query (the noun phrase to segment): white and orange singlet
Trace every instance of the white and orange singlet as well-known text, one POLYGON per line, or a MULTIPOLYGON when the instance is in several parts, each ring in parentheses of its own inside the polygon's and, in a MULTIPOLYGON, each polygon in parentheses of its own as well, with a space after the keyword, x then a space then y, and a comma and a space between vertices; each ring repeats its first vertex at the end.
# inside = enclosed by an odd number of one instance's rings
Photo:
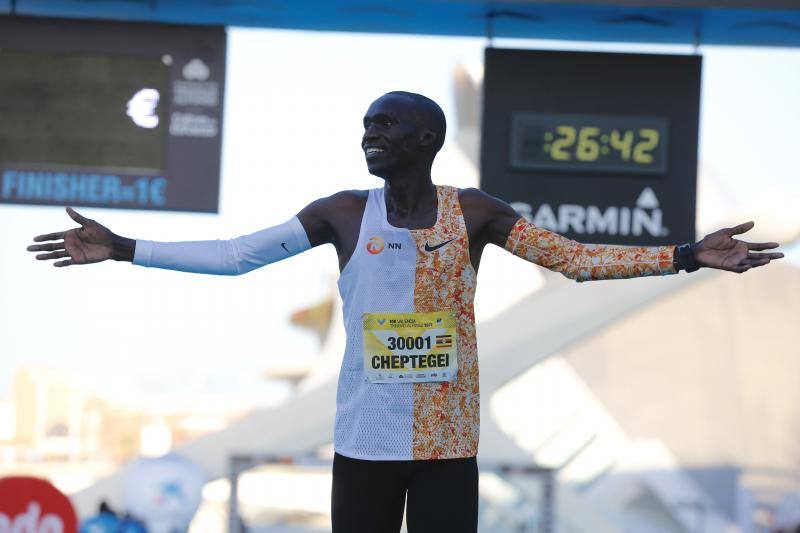
MULTIPOLYGON (((334 442, 337 453, 351 458, 379 460, 438 459, 473 457, 477 454, 479 427, 478 365, 473 304, 477 275, 470 261, 468 237, 457 188, 436 185, 438 203, 435 226, 424 229, 397 228, 388 223, 383 188, 370 190, 355 250, 339 277, 347 342, 339 380, 334 442)), ((520 217, 510 231, 504 248, 511 253, 579 281, 614 279, 676 273, 672 260, 674 246, 636 247, 582 244, 535 226, 520 217)), ((238 275, 297 254, 311 247, 302 224, 295 216, 286 223, 231 240, 164 243, 137 239, 134 263, 144 266, 212 274, 238 275)))
POLYGON ((397 228, 388 223, 383 189, 371 189, 363 215, 357 245, 339 280, 347 342, 339 379, 335 433, 335 448, 338 453, 353 458, 380 460, 436 459, 472 457, 477 454, 479 427, 478 367, 473 304, 476 285, 476 273, 470 261, 468 237, 456 187, 437 186, 437 217, 434 227, 423 229, 397 228))

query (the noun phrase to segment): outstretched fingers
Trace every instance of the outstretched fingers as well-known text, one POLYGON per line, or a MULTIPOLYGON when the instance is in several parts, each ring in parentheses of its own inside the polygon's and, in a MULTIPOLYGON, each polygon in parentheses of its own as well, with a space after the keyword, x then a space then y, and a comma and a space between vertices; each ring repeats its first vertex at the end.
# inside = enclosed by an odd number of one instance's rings
POLYGON ((58 241, 60 242, 49 243, 38 245, 31 245, 27 247, 27 251, 35 252, 42 251, 49 251, 60 250, 65 249, 65 241, 58 241))
MULTIPOLYGON (((67 231, 60 231, 36 236, 33 238, 34 242, 39 242, 57 240, 63 240, 67 231)), ((66 210, 68 215, 76 222, 83 226, 92 221, 86 218, 70 207, 67 207, 66 210)), ((31 251, 45 250, 47 248, 33 249, 33 247, 29 247, 28 250, 31 251)))
POLYGON ((86 218, 70 207, 66 207, 67 214, 76 222, 83 226, 92 221, 86 218))
MULTIPOLYGON (((755 268, 763 266, 769 264, 774 257, 770 257, 775 254, 753 254, 757 257, 750 257, 743 259, 733 270, 740 273, 747 270, 751 268, 755 268)), ((782 258, 782 254, 780 254, 782 258)))
POLYGON ((75 264, 73 260, 69 259, 71 260, 64 260, 55 262, 54 265, 56 267, 62 267, 69 266, 75 264))
POLYGON ((753 267, 756 267, 765 265, 769 263, 771 259, 768 257, 760 257, 762 258, 750 259, 745 259, 743 262, 753 267))
POLYGON ((744 233, 748 231, 754 227, 754 221, 749 221, 730 228, 728 228, 724 231, 730 236, 744 233))
POLYGON ((746 242, 748 250, 752 250, 759 251, 763 250, 772 249, 779 247, 779 243, 774 242, 760 243, 752 243, 746 242))
POLYGON ((784 254, 780 252, 764 253, 748 252, 747 259, 760 259, 767 258, 771 260, 774 259, 780 259, 784 257, 784 254))
POLYGON ((769 264, 772 260, 784 258, 784 254, 779 252, 766 253, 748 252, 747 256, 740 261, 741 262, 728 269, 734 272, 742 273, 754 268, 760 267, 769 264))
POLYGON ((46 234, 40 235, 33 238, 34 242, 38 242, 54 240, 63 239, 67 231, 60 231, 62 232, 57 232, 46 234))
POLYGON ((37 260, 47 260, 61 258, 66 257, 70 257, 69 253, 64 250, 43 254, 39 254, 35 256, 37 260))

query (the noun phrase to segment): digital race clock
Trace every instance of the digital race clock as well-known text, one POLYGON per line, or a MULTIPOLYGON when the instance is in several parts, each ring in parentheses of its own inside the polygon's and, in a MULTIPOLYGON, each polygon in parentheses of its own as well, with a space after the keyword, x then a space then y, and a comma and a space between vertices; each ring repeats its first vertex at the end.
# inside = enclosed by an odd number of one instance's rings
POLYGON ((607 172, 634 174, 663 175, 667 174, 668 134, 668 122, 666 118, 598 115, 535 113, 518 112, 512 114, 510 144, 510 166, 516 170, 559 170, 597 173, 607 172))
POLYGON ((702 57, 696 54, 664 55, 487 48, 485 58, 481 146, 481 189, 509 203, 534 224, 582 243, 645 246, 667 245, 679 242, 694 242, 698 133, 702 57))

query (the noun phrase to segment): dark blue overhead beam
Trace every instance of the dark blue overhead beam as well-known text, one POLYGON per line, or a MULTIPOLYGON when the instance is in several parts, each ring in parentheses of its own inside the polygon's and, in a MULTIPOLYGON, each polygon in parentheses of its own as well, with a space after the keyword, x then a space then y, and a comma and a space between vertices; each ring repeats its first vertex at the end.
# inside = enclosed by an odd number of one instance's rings
POLYGON ((474 36, 516 37, 569 40, 774 46, 800 46, 800 0, 794 3, 799 9, 768 9, 709 7, 637 7, 610 3, 605 5, 591 4, 516 2, 499 3, 461 0, 356 1, 352 0, 74 0, 0 0, 0 13, 23 15, 188 24, 215 24, 271 28, 331 31, 474 36))

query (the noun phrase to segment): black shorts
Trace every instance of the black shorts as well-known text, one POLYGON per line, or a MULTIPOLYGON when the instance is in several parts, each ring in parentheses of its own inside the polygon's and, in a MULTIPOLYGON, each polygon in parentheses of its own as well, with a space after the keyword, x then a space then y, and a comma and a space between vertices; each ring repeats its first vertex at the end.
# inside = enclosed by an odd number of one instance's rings
POLYGON ((404 506, 408 503, 406 521, 408 533, 477 533, 478 509, 478 471, 475 457, 435 460, 372 461, 349 458, 336 453, 333 464, 332 505, 332 533, 399 533, 402 523, 404 506))

